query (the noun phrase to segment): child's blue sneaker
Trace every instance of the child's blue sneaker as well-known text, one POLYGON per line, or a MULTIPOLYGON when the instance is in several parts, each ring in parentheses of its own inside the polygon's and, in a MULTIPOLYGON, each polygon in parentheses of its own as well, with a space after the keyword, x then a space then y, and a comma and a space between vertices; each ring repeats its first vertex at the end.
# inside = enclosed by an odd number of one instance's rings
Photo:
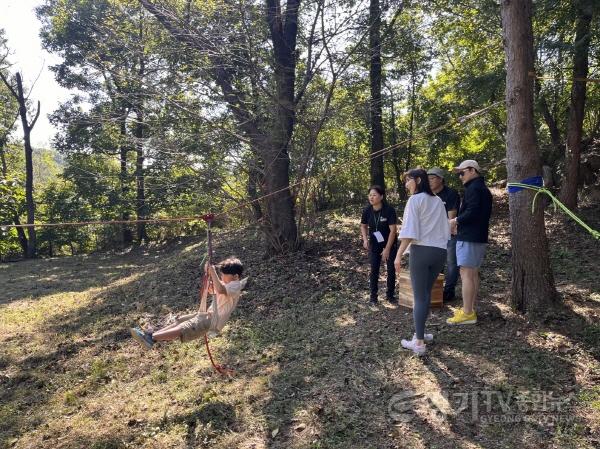
POLYGON ((149 350, 150 349, 152 349, 154 342, 152 339, 151 335, 145 333, 141 330, 138 328, 130 328, 130 332, 132 337, 137 341, 144 347, 149 350))

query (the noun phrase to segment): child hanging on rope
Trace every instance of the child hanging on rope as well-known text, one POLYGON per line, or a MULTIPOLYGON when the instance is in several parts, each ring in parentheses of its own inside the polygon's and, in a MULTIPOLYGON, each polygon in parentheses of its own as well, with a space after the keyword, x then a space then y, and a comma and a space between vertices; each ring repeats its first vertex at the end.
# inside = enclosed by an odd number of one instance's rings
POLYGON ((182 342, 186 342, 203 337, 207 333, 219 333, 222 329, 238 302, 242 290, 246 284, 247 278, 241 279, 243 271, 243 266, 240 260, 236 258, 228 258, 218 265, 221 272, 221 278, 217 273, 214 265, 206 263, 206 268, 216 295, 208 310, 177 317, 175 322, 155 332, 145 332, 138 328, 130 328, 131 336, 147 349, 151 349, 156 341, 169 341, 178 339, 182 342))

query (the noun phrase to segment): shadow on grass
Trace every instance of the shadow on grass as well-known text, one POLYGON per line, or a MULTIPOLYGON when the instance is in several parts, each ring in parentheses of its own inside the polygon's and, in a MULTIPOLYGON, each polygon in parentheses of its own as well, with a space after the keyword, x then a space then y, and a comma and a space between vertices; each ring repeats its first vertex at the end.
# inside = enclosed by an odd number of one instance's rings
MULTIPOLYGON (((6 439, 16 438, 27 432, 44 425, 45 417, 42 412, 43 408, 55 394, 56 382, 58 378, 69 375, 74 378, 81 379, 75 386, 76 391, 82 391, 87 396, 102 388, 110 379, 107 366, 99 359, 93 359, 89 368, 80 368, 78 372, 67 373, 65 367, 66 363, 83 351, 92 348, 98 352, 107 347, 114 347, 117 342, 122 341, 128 336, 123 329, 115 329, 105 334, 99 339, 92 338, 72 343, 59 344, 55 350, 30 355, 18 360, 5 359, 4 362, 8 363, 16 374, 12 376, 0 376, 0 402, 3 411, 0 421, 0 436, 6 439)), ((65 396, 65 402, 70 399, 65 396)))
POLYGON ((183 249, 193 241, 199 241, 203 239, 180 238, 161 245, 141 246, 132 248, 129 252, 121 254, 108 253, 56 258, 28 260, 0 265, 0 283, 3 287, 0 298, 0 305, 23 299, 38 299, 42 297, 67 292, 83 292, 91 288, 106 286, 130 274, 146 268, 154 267, 160 259, 171 257, 183 249))
MULTIPOLYGON (((338 237, 346 246, 323 233, 318 252, 319 260, 303 254, 295 255, 295 261, 281 259, 278 273, 284 283, 295 276, 307 277, 299 294, 277 303, 267 297, 258 308, 249 306, 260 302, 265 292, 251 292, 242 313, 244 326, 229 337, 235 340, 229 356, 241 356, 245 353, 261 354, 261 348, 275 348, 271 354, 262 355, 267 363, 274 363, 279 371, 270 377, 270 398, 263 407, 267 418, 270 448, 315 447, 337 448, 360 447, 410 447, 408 437, 397 433, 389 409, 389 404, 394 395, 411 385, 409 370, 413 368, 413 356, 400 348, 399 339, 411 336, 413 330, 411 313, 404 309, 392 309, 381 306, 376 310, 370 310, 363 305, 367 294, 367 271, 360 248, 348 248, 349 235, 341 237, 338 229, 338 237), (342 253, 336 255, 334 263, 328 263, 327 259, 333 253, 332 248, 342 253), (289 267, 305 267, 307 276, 289 267), (346 263, 340 266, 340 258, 346 263)), ((419 420, 407 427, 415 446, 436 447, 462 447, 479 442, 474 432, 465 433, 462 425, 456 428, 463 433, 450 435, 419 420)), ((472 373, 457 361, 456 370, 464 370, 474 377, 480 375, 475 366, 472 373)), ((438 384, 445 389, 449 381, 439 378, 438 384)), ((434 346, 432 358, 439 357, 434 346)), ((261 279, 256 279, 256 285, 262 285, 261 279)), ((425 373, 429 362, 425 359, 425 373)))
POLYGON ((187 447, 191 449, 207 445, 224 433, 236 430, 237 419, 235 410, 232 405, 224 402, 217 401, 204 404, 190 412, 170 417, 159 424, 162 428, 166 429, 173 425, 182 424, 186 426, 186 436, 185 438, 187 447))
MULTIPOLYGON (((139 253, 116 256, 98 256, 86 258, 43 260, 30 261, 26 269, 43 277, 54 276, 43 291, 35 294, 26 286, 24 295, 13 295, 6 302, 25 296, 38 298, 63 292, 82 291, 97 287, 97 292, 92 296, 88 296, 81 306, 47 317, 33 335, 17 331, 2 343, 12 346, 11 352, 0 347, 0 370, 6 369, 10 375, 0 375, 0 444, 13 442, 29 433, 38 430, 43 433, 48 418, 56 418, 48 410, 49 400, 56 400, 57 389, 65 393, 65 402, 78 403, 80 396, 91 397, 111 381, 112 352, 122 352, 125 347, 132 344, 129 337, 128 327, 143 319, 164 314, 163 304, 179 310, 196 303, 200 272, 197 266, 203 254, 202 244, 188 246, 184 255, 180 255, 180 245, 172 244, 166 248, 138 249, 139 253), (90 363, 85 367, 73 366, 74 361, 83 353, 90 363), (167 273, 161 277, 154 272, 158 266, 167 273), (132 274, 137 274, 135 278, 127 279, 132 274), (29 355, 23 350, 33 350, 29 355)), ((122 438, 94 441, 90 440, 88 447, 110 447, 115 442, 122 441, 126 436, 122 438)), ((29 273, 14 278, 18 282, 27 280, 29 273)), ((1 275, 12 276, 10 268, 1 275)), ((24 269, 21 262, 18 269, 24 269)))
MULTIPOLYGON (((535 422, 514 423, 507 432, 493 423, 477 421, 461 414, 447 417, 447 428, 423 419, 417 419, 404 428, 406 433, 398 432, 389 413, 389 403, 395 394, 418 382, 409 377, 421 375, 440 390, 462 393, 485 392, 554 391, 563 396, 577 381, 573 363, 551 351, 532 346, 517 330, 526 325, 524 320, 506 320, 501 310, 491 302, 482 303, 480 325, 466 329, 455 329, 439 323, 447 314, 432 323, 440 332, 440 337, 420 366, 408 352, 399 349, 399 340, 412 334, 412 316, 401 309, 380 308, 372 312, 362 305, 367 276, 366 264, 359 248, 348 247, 353 235, 336 230, 338 235, 321 234, 316 251, 280 260, 275 275, 290 291, 300 278, 302 287, 295 296, 267 289, 248 293, 249 298, 240 314, 245 329, 231 336, 230 356, 242 356, 245 352, 261 354, 261 348, 276 348, 272 354, 261 355, 280 369, 270 377, 270 398, 263 407, 268 423, 268 446, 272 448, 311 447, 343 448, 352 447, 470 447, 474 444, 484 447, 551 447, 553 429, 535 422), (315 253, 320 257, 316 260, 309 256, 315 253)), ((487 293, 505 301, 498 293, 506 292, 508 285, 506 272, 510 253, 498 242, 490 247, 495 269, 486 271, 484 282, 487 293)), ((261 286, 269 282, 258 274, 255 284, 261 286)))
MULTIPOLYGON (((124 273, 134 268, 138 269, 143 256, 135 257, 138 259, 107 257, 99 263, 95 256, 78 256, 73 258, 51 259, 40 259, 20 262, 0 270, 0 285, 5 285, 0 302, 0 306, 24 299, 32 299, 36 300, 42 297, 68 292, 82 292, 95 287, 99 287, 110 284, 123 277, 124 273)), ((149 263, 154 261, 147 260, 144 262, 149 263)))
MULTIPOLYGON (((268 394, 243 405, 265 421, 250 431, 238 415, 234 397, 206 403, 191 402, 187 412, 147 424, 165 430, 183 425, 186 446, 219 446, 229 433, 260 433, 270 448, 314 448, 473 447, 528 447, 532 435, 544 442, 550 440, 546 429, 518 423, 505 432, 461 414, 448 416, 445 426, 419 415, 399 428, 388 410, 393 396, 409 388, 424 390, 429 382, 435 389, 458 393, 488 390, 548 389, 577 383, 572 363, 551 352, 532 347, 524 336, 516 338, 516 331, 525 323, 504 319, 500 309, 487 301, 482 304, 480 325, 461 329, 444 327, 445 312, 431 320, 432 327, 440 330, 428 356, 420 360, 400 348, 399 340, 413 335, 412 315, 404 309, 392 309, 381 306, 375 311, 366 307, 368 266, 363 251, 353 244, 357 229, 336 225, 322 232, 303 252, 263 261, 260 244, 232 237, 217 241, 217 259, 229 255, 227 248, 239 248, 241 240, 246 248, 237 253, 245 261, 254 284, 246 292, 226 331, 227 349, 217 351, 218 360, 236 368, 240 387, 258 376, 266 377, 268 394)), ((43 331, 74 339, 59 349, 17 360, 5 360, 20 376, 36 368, 42 371, 10 387, 31 392, 29 396, 11 393, 1 400, 15 411, 7 416, 24 415, 0 432, 12 437, 43 427, 47 402, 67 363, 83 351, 111 357, 112 351, 128 351, 127 327, 141 320, 152 320, 164 314, 163 304, 178 312, 196 303, 202 247, 189 251, 169 257, 142 259, 131 271, 139 270, 136 280, 118 286, 108 286, 89 301, 89 305, 45 321, 43 331), (144 273, 158 263, 160 270, 144 273), (40 392, 34 402, 26 400, 40 392)), ((508 252, 499 245, 491 250, 503 254, 498 266, 483 280, 487 293, 507 290, 503 267, 508 252)), ((136 424, 113 440, 89 440, 89 446, 131 440, 139 431, 136 424)), ((593 329, 577 334, 593 343, 597 332, 593 329)), ((94 385, 102 386, 102 366, 97 366, 94 385)), ((225 381, 214 376, 215 389, 225 386, 225 381)), ((114 260, 114 266, 131 259, 114 260)), ((68 272, 67 278, 75 279, 76 275, 68 272)))

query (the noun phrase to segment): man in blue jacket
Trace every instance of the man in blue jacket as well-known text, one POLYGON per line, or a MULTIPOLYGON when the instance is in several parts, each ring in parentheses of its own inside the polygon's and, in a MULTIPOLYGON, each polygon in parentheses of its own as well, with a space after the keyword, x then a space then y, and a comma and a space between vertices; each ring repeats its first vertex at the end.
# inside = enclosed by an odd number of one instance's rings
POLYGON ((448 319, 447 323, 452 325, 467 324, 474 324, 478 321, 474 308, 479 288, 479 270, 484 258, 488 240, 489 226, 492 207, 492 195, 485 183, 479 164, 473 160, 466 160, 453 170, 458 174, 465 188, 463 200, 456 218, 449 220, 452 232, 457 234, 456 255, 462 283, 463 308, 456 311, 453 317, 448 319))

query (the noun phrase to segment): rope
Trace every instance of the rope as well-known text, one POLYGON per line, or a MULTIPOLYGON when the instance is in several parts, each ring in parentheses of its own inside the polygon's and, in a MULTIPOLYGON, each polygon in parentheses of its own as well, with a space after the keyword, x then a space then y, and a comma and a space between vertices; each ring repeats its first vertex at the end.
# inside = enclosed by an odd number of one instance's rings
POLYGON ((47 223, 23 224, 19 225, 9 224, 4 224, 0 225, 0 229, 5 231, 11 228, 46 227, 80 226, 97 225, 111 225, 124 224, 153 223, 178 222, 185 221, 196 221, 201 220, 204 216, 191 216, 189 217, 180 217, 157 219, 147 219, 125 220, 88 221, 78 222, 47 223))
POLYGON ((215 362, 211 353, 208 338, 206 334, 204 336, 206 350, 210 360, 213 367, 219 374, 231 376, 235 374, 235 371, 224 366, 216 363, 215 362))
POLYGON ((534 72, 529 72, 529 76, 538 79, 544 80, 563 81, 565 80, 568 81, 585 82, 600 83, 600 79, 596 78, 573 77, 564 79, 548 76, 539 76, 534 72))
MULTIPOLYGON (((209 287, 211 282, 207 267, 204 266, 204 261, 208 261, 211 265, 213 261, 213 251, 211 225, 215 215, 213 214, 206 214, 200 218, 204 219, 207 225, 207 251, 206 255, 203 259, 202 264, 204 271, 200 289, 200 312, 206 312, 207 308, 207 300, 209 287)), ((207 334, 204 334, 204 338, 206 350, 212 365, 215 371, 222 375, 232 375, 236 372, 222 365, 215 363, 215 362, 210 349, 209 342, 207 334)))
MULTIPOLYGON (((587 231, 596 239, 600 239, 600 232, 591 228, 554 196, 547 188, 529 184, 522 182, 510 182, 506 184, 510 193, 514 193, 523 189, 532 190, 536 192, 532 204, 532 214, 534 213, 536 200, 540 194, 545 194, 549 196, 552 201, 554 209, 556 212, 557 206, 566 214, 587 231)), ((525 181, 532 179, 528 177, 525 181)))

